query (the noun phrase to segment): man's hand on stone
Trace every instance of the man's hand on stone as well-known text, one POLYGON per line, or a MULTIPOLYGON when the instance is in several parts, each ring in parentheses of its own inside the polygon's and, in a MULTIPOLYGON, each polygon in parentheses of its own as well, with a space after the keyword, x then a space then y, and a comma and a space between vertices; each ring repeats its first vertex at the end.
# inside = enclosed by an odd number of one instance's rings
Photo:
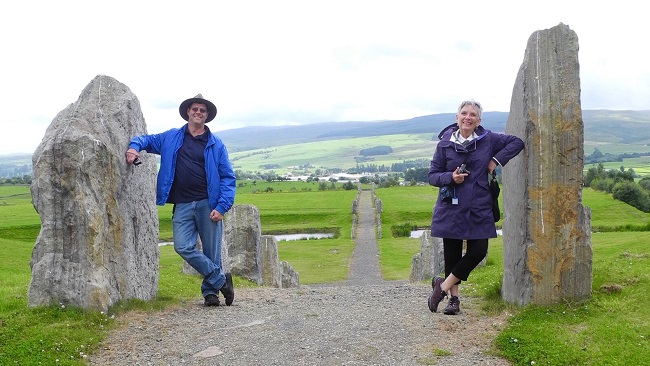
POLYGON ((125 153, 125 157, 128 164, 137 164, 138 161, 140 161, 139 158, 140 157, 138 152, 134 149, 133 148, 129 148, 125 153))

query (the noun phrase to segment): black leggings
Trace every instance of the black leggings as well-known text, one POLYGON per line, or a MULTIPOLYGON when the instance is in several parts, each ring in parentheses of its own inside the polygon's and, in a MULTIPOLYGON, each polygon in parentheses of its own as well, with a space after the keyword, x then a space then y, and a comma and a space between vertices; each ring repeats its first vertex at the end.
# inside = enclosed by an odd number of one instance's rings
POLYGON ((483 239, 467 240, 467 249, 465 255, 462 255, 463 245, 463 240, 455 239, 443 238, 443 242, 445 266, 445 275, 453 274, 460 279, 466 281, 470 273, 486 256, 488 247, 488 239, 483 239))

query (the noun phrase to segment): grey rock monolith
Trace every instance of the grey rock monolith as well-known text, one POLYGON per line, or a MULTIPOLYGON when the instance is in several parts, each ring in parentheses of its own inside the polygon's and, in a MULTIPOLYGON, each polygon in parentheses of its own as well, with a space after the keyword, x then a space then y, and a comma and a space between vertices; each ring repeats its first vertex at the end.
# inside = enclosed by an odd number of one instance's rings
POLYGON ((564 300, 578 300, 590 297, 592 286, 592 259, 590 210, 582 204, 584 126, 581 112, 578 49, 578 39, 576 33, 563 23, 553 28, 534 32, 529 38, 523 61, 515 82, 506 132, 520 137, 525 141, 526 149, 503 168, 504 242, 504 269, 502 295, 505 300, 519 304, 549 304, 564 300))
POLYGON ((296 288, 300 286, 299 273, 286 261, 280 261, 280 265, 282 269, 282 288, 296 288))
POLYGON ((155 197, 156 162, 154 158, 143 155, 141 166, 127 166, 124 155, 132 136, 146 133, 146 126, 137 97, 125 85, 110 77, 99 75, 91 81, 81 93, 77 101, 69 105, 54 118, 33 156, 34 177, 31 186, 32 202, 41 219, 41 229, 33 250, 30 263, 32 276, 28 292, 28 306, 59 304, 105 311, 116 302, 133 298, 147 300, 156 296, 158 288, 158 219, 155 197))
MULTIPOLYGON (((410 277, 409 278, 410 282, 418 282, 427 279, 432 279, 433 276, 445 276, 444 255, 444 243, 442 238, 434 237, 430 237, 430 231, 423 231, 421 238, 421 251, 413 255, 412 260, 410 277)), ((467 241, 463 241, 462 255, 465 255, 467 248, 467 241)), ((487 261, 487 254, 478 265, 479 266, 485 266, 487 261)))
POLYGON ((282 288, 299 287, 299 274, 291 266, 288 262, 279 260, 278 245, 278 241, 276 237, 272 235, 262 235, 261 265, 262 271, 262 285, 282 288))
POLYGON ((278 243, 276 237, 269 235, 263 235, 261 238, 261 243, 262 247, 261 252, 262 282, 270 286, 281 288, 282 286, 282 270, 279 259, 278 250, 278 243))
POLYGON ((441 238, 431 237, 429 230, 425 230, 420 238, 421 246, 420 252, 413 255, 412 260, 410 277, 409 278, 410 282, 418 282, 426 279, 430 279, 435 275, 444 274, 444 263, 443 242, 441 238))
POLYGON ((259 210, 256 206, 248 204, 234 205, 224 218, 224 232, 222 248, 223 268, 229 268, 233 274, 246 278, 258 284, 262 284, 261 259, 261 226, 259 210))

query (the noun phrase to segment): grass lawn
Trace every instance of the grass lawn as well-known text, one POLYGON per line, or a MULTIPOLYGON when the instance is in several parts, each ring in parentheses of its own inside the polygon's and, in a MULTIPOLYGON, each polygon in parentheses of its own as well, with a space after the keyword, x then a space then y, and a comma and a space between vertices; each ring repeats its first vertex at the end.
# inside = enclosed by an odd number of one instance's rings
POLYGON ((593 294, 590 300, 576 303, 568 302, 548 307, 528 306, 518 310, 497 338, 496 343, 503 355, 521 365, 647 365, 650 355, 650 276, 647 270, 650 266, 650 232, 620 233, 593 233, 592 244, 594 249, 593 266, 593 294))
MULTIPOLYGON (((593 258, 593 297, 581 303, 568 302, 546 307, 534 306, 516 307, 500 300, 503 244, 500 238, 491 240, 486 266, 477 268, 463 286, 462 295, 476 297, 487 314, 505 311, 512 315, 495 342, 495 351, 518 365, 643 365, 650 354, 650 279, 647 270, 650 264, 650 232, 596 232, 592 234, 593 258)), ((170 246, 161 248, 159 293, 156 301, 134 301, 118 304, 106 314, 59 306, 27 308, 27 291, 31 277, 29 261, 40 226, 40 220, 32 205, 28 187, 0 187, 0 327, 0 364, 84 365, 84 355, 91 354, 114 324, 114 317, 125 311, 151 311, 199 300, 200 278, 181 274, 182 261, 170 246)), ((357 190, 321 191, 305 182, 273 182, 273 193, 264 193, 266 186, 239 189, 236 204, 253 204, 259 207, 264 234, 312 231, 336 232, 336 238, 280 243, 280 259, 288 261, 300 274, 301 284, 331 282, 345 278, 353 245, 351 230, 351 205, 357 190)), ((390 226, 408 223, 417 227, 428 227, 436 192, 432 186, 379 188, 376 195, 382 200, 382 238, 378 240, 383 275, 387 279, 407 279, 410 273, 411 257, 420 250, 420 239, 392 238, 390 226)), ((646 225, 650 220, 650 216, 612 198, 608 194, 584 189, 583 202, 592 209, 592 228, 621 228, 646 225)), ((171 206, 159 208, 161 238, 171 238, 171 206)), ((236 287, 254 286, 241 278, 235 278, 236 287)))

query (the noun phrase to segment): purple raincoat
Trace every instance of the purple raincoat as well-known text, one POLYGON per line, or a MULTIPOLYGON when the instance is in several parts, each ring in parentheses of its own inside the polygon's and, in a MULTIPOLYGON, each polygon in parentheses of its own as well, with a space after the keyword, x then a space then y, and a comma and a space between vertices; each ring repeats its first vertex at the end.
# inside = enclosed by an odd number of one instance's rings
POLYGON ((450 202, 443 201, 439 195, 434 208, 431 227, 431 236, 435 237, 465 240, 472 239, 483 239, 496 237, 496 229, 492 212, 492 199, 490 194, 488 176, 488 164, 493 158, 503 166, 520 152, 524 147, 524 142, 516 136, 491 132, 479 125, 474 131, 478 137, 465 147, 452 140, 452 133, 458 130, 458 125, 454 123, 444 129, 439 135, 440 141, 437 146, 430 167, 428 176, 429 184, 438 187, 448 186, 452 196, 457 198, 457 205, 450 202), (461 184, 455 184, 452 179, 452 172, 464 162, 470 173, 461 184))

